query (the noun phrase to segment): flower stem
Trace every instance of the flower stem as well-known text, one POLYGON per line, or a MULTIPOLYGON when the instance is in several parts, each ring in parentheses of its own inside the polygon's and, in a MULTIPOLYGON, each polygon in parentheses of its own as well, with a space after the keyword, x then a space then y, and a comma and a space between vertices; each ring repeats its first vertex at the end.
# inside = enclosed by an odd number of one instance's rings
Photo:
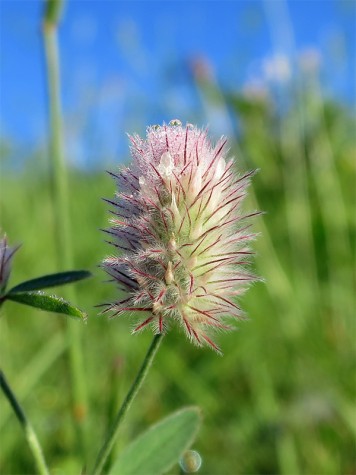
POLYGON ((140 388, 150 368, 163 336, 159 334, 155 335, 148 350, 144 360, 130 389, 126 396, 108 433, 105 441, 97 457, 94 469, 92 473, 94 475, 98 475, 102 474, 105 463, 113 447, 121 424, 125 416, 140 388))
MULTIPOLYGON (((50 151, 53 192, 52 198, 56 224, 55 235, 57 239, 57 246, 58 266, 59 270, 73 268, 73 256, 71 234, 68 176, 64 152, 63 127, 60 92, 60 67, 58 37, 58 28, 60 0, 47 0, 47 8, 44 15, 43 28, 43 35, 48 83, 50 131, 50 151)), ((72 409, 77 435, 77 439, 85 462, 87 445, 85 427, 87 408, 87 396, 84 365, 81 338, 81 328, 76 322, 68 320, 66 326, 66 335, 68 343, 68 351, 72 393, 71 397, 72 409)), ((66 297, 70 300, 75 300, 75 294, 73 288, 67 288, 66 297)))
POLYGON ((0 386, 15 413, 16 416, 24 430, 26 438, 35 461, 38 471, 40 475, 50 475, 44 458, 43 452, 35 432, 31 425, 27 419, 25 414, 10 387, 3 373, 0 369, 0 386))

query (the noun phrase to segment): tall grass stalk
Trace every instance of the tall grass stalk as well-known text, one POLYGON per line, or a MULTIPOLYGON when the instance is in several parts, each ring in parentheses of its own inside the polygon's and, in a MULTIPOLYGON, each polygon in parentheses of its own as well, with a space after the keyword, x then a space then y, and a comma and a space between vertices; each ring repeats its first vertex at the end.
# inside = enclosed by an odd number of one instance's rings
MULTIPOLYGON (((328 301, 338 322, 336 326, 340 326, 340 317, 344 325, 352 311, 345 298, 343 290, 352 280, 352 275, 341 263, 347 262, 348 258, 353 254, 347 233, 347 212, 342 193, 340 179, 337 172, 334 152, 326 123, 321 87, 318 79, 318 75, 315 70, 305 83, 305 76, 302 82, 296 74, 294 95, 299 98, 297 102, 297 110, 299 121, 295 130, 297 145, 302 159, 287 175, 292 177, 285 188, 290 189, 298 180, 298 169, 300 170, 299 177, 300 183, 307 184, 306 156, 303 150, 303 135, 307 127, 305 117, 309 108, 308 115, 314 114, 321 126, 313 137, 313 142, 309 149, 309 159, 313 184, 317 194, 324 226, 327 231, 325 235, 329 276, 327 289, 322 297, 328 301)), ((289 50, 291 57, 296 57, 296 45, 288 3, 284 0, 277 3, 265 2, 267 16, 270 20, 271 33, 277 50, 283 39, 289 50), (285 26, 282 30, 274 28, 276 24, 285 26)), ((313 268, 312 274, 316 282, 316 266, 317 254, 316 250, 312 251, 312 225, 311 210, 306 190, 299 189, 299 194, 296 186, 295 202, 300 194, 300 202, 304 197, 304 237, 310 244, 300 242, 303 236, 298 236, 297 229, 291 235, 295 235, 301 247, 295 254, 296 266, 300 268, 301 276, 305 271, 305 265, 308 261, 313 268), (309 249, 309 259, 303 261, 303 268, 298 264, 301 249, 309 249)), ((288 130, 282 130, 281 137, 288 141, 288 130)), ((293 216, 292 209, 287 215, 293 216)), ((318 296, 314 295, 314 300, 319 300, 318 296)), ((290 156, 286 152, 284 157, 290 156)), ((347 328, 343 330, 347 335, 347 328)))
MULTIPOLYGON (((17 394, 20 399, 24 400, 32 390, 36 383, 40 380, 42 376, 64 352, 67 346, 62 334, 56 334, 44 345, 40 348, 33 358, 30 359, 26 365, 16 376, 13 382, 17 389, 17 394)), ((2 430, 7 421, 10 414, 1 411, 0 416, 0 431, 2 430)), ((1 446, 4 449, 5 440, 1 446)))
MULTIPOLYGON (((43 36, 45 51, 49 101, 50 129, 50 155, 53 189, 52 199, 55 219, 55 233, 57 241, 57 254, 59 259, 58 266, 60 270, 73 268, 73 258, 70 223, 69 206, 69 194, 68 177, 64 153, 61 103, 60 94, 61 90, 60 81, 60 68, 58 38, 59 11, 61 2, 57 0, 47 0, 43 24, 43 36)), ((84 424, 86 419, 87 399, 84 365, 81 338, 81 328, 77 323, 68 320, 66 326, 68 344, 72 394, 72 408, 79 442, 84 460, 86 449, 84 424)), ((74 290, 70 289, 66 295, 71 300, 75 300, 74 290)))
POLYGON ((43 455, 42 449, 36 434, 34 430, 28 420, 24 412, 3 373, 0 369, 0 386, 5 396, 8 400, 16 416, 20 423, 23 428, 29 447, 31 451, 38 471, 40 475, 50 475, 43 455))
POLYGON ((94 469, 92 473, 94 475, 98 475, 102 474, 106 462, 112 450, 116 440, 120 426, 126 414, 144 381, 151 366, 156 353, 162 340, 163 336, 161 333, 154 336, 154 337, 135 379, 122 404, 102 446, 97 457, 94 469))
MULTIPOLYGON (((325 297, 331 301, 335 317, 340 321, 340 315, 344 324, 349 320, 355 307, 355 299, 346 300, 343 291, 353 279, 352 270, 344 265, 352 254, 352 246, 347 233, 348 225, 347 211, 342 192, 342 186, 337 172, 333 146, 326 125, 325 111, 321 91, 321 86, 317 76, 312 78, 309 86, 318 118, 323 126, 315 137, 313 146, 310 152, 310 159, 314 182, 321 206, 321 212, 325 228, 327 229, 326 238, 326 244, 328 255, 329 285, 325 297)), ((311 100, 307 96, 304 100, 311 100)), ((344 328, 346 335, 348 330, 344 328)))
MULTIPOLYGON (((305 123, 305 110, 301 101, 296 101, 296 114, 291 116, 288 120, 283 119, 279 121, 280 147, 284 161, 283 174, 285 209, 289 234, 289 240, 292 251, 291 255, 294 261, 293 272, 300 288, 304 295, 309 295, 309 300, 315 302, 318 298, 319 290, 319 284, 317 276, 316 251, 314 245, 312 225, 312 213, 308 188, 308 180, 307 159, 304 145, 305 123), (308 285, 301 287, 307 273, 308 277, 308 285), (305 258, 301 267, 300 256, 304 254, 305 258)), ((293 37, 293 26, 290 20, 287 1, 283 0, 279 2, 272 2, 265 0, 264 4, 267 18, 270 28, 271 36, 276 55, 279 51, 282 44, 290 57, 294 59, 296 55, 295 43, 293 37)), ((284 90, 283 85, 279 89, 279 94, 283 100, 286 94, 300 97, 303 85, 298 81, 298 75, 295 80, 291 81, 290 89, 284 90)))

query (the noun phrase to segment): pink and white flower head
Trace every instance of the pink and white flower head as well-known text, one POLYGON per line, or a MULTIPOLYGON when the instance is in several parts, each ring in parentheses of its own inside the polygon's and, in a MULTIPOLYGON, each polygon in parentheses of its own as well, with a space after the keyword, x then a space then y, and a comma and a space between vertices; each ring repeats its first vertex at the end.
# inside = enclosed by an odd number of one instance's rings
POLYGON ((246 270, 251 252, 248 245, 254 237, 245 221, 258 213, 242 214, 241 207, 252 172, 237 177, 234 171, 234 160, 226 158, 225 145, 227 139, 221 138, 215 146, 210 142, 206 130, 201 130, 190 124, 183 126, 179 120, 173 120, 168 125, 148 127, 146 140, 136 135, 130 137, 133 162, 129 168, 122 168, 118 174, 111 174, 117 182, 118 190, 115 200, 111 201, 114 217, 111 221, 112 227, 107 231, 112 237, 112 243, 121 254, 104 260, 104 268, 127 294, 123 300, 110 304, 108 310, 113 311, 113 316, 128 312, 142 315, 134 329, 134 333, 150 325, 155 333, 164 333, 175 319, 181 326, 189 338, 198 345, 206 344, 219 351, 211 336, 214 330, 229 330, 229 320, 243 317, 243 313, 235 301, 235 297, 242 294, 256 277, 246 270))

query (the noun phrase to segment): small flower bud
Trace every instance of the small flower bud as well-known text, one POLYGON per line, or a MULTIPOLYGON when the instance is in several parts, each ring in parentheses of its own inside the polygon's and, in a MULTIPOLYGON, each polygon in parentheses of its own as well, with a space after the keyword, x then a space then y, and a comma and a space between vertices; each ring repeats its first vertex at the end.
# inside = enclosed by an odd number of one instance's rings
POLYGON ((173 266, 172 261, 170 261, 169 260, 168 265, 165 275, 165 281, 167 285, 170 285, 174 280, 174 275, 172 270, 173 266))
POLYGON ((168 250, 171 252, 175 252, 177 249, 177 244, 173 233, 172 232, 172 236, 168 243, 168 250))
POLYGON ((157 302, 154 302, 152 308, 152 313, 156 315, 159 314, 162 309, 162 307, 161 303, 157 302))
POLYGON ((171 154, 168 152, 164 152, 161 157, 160 162, 157 168, 159 172, 164 179, 169 179, 171 176, 174 169, 174 163, 171 154))
POLYGON ((175 126, 181 126, 182 124, 180 120, 178 119, 174 119, 170 121, 169 124, 169 125, 174 127, 175 126))
POLYGON ((202 187, 202 178, 200 169, 197 169, 196 173, 193 176, 191 182, 190 188, 192 201, 194 200, 200 191, 202 187))
POLYGON ((189 450, 184 453, 179 463, 180 466, 185 473, 193 473, 197 472, 200 468, 202 463, 202 459, 200 455, 197 451, 191 450, 189 450))
POLYGON ((178 206, 177 206, 175 194, 172 194, 171 198, 171 202, 170 209, 172 213, 173 218, 173 222, 177 225, 179 224, 181 220, 181 215, 178 206))

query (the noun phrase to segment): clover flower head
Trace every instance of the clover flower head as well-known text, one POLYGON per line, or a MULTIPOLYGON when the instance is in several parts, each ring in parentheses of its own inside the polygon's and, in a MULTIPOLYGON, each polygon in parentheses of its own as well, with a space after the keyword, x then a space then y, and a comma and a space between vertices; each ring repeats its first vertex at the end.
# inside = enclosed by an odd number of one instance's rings
POLYGON ((5 290, 11 271, 12 260, 15 253, 18 249, 19 246, 15 247, 9 247, 7 241, 6 234, 0 240, 0 294, 2 294, 5 290))
POLYGON ((107 231, 118 254, 105 259, 103 264, 107 272, 126 294, 124 299, 107 305, 113 316, 129 312, 142 316, 132 331, 137 332, 150 325, 155 333, 165 333, 173 321, 177 321, 191 341, 200 346, 205 344, 220 352, 212 337, 213 330, 232 330, 228 322, 243 317, 243 313, 235 300, 256 277, 247 270, 251 253, 249 243, 255 236, 249 229, 248 219, 258 213, 242 214, 241 207, 252 172, 237 176, 234 170, 234 160, 226 158, 226 139, 222 138, 214 145, 210 141, 206 130, 202 130, 190 124, 182 125, 180 121, 175 120, 166 125, 148 127, 145 140, 137 135, 130 136, 133 163, 129 168, 122 168, 117 174, 111 173, 116 181, 118 189, 114 200, 106 200, 113 206, 111 228, 107 231))

